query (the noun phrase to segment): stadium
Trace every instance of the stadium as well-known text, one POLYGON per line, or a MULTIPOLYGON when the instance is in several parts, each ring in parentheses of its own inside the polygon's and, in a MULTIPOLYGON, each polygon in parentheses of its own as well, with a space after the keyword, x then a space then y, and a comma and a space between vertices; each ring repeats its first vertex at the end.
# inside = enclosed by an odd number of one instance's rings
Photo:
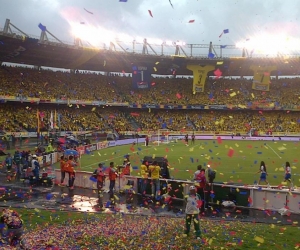
MULTIPOLYGON (((24 216, 24 243, 28 249, 257 249, 298 249, 300 244, 297 240, 300 196, 299 160, 300 120, 299 56, 277 54, 273 57, 256 56, 246 48, 235 45, 187 44, 179 41, 155 45, 145 38, 132 44, 132 48, 126 50, 121 41, 110 41, 109 46, 101 49, 84 46, 79 37, 72 45, 63 42, 43 25, 39 24, 40 38, 34 38, 6 19, 4 27, 0 32, 0 86, 1 176, 1 207, 12 208, 24 216), (197 217, 195 227, 200 224, 201 236, 186 233, 186 203, 193 187, 201 186, 195 174, 201 164, 207 179, 197 217), (13 159, 13 170, 8 170, 7 159, 17 151, 24 158, 37 157, 40 167, 39 177, 23 175, 13 159), (74 176, 62 178, 61 158, 75 157, 74 176), (143 176, 142 165, 150 169, 156 163, 160 169, 159 177, 143 176), (99 180, 94 171, 98 169, 99 162, 106 178, 99 189, 99 180), (115 187, 111 188, 110 174, 112 161, 116 170, 115 187), (152 191, 156 179, 160 185, 152 191), (129 160, 129 174, 124 172, 129 160), (214 171, 215 178, 211 179, 209 171, 214 171), (265 161, 267 170, 261 168, 265 161), (228 54, 230 49, 236 55, 228 54)), ((230 31, 225 29, 222 33, 226 34, 230 31)))

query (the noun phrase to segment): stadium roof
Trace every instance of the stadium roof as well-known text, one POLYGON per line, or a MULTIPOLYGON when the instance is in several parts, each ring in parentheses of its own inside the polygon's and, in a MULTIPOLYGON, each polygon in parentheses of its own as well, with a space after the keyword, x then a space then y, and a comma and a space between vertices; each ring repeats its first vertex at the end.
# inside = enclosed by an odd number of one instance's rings
POLYGON ((195 58, 175 56, 163 56, 114 51, 93 49, 70 45, 47 42, 49 44, 39 43, 38 39, 17 36, 16 38, 5 35, 0 35, 0 62, 6 62, 58 68, 88 70, 94 71, 115 72, 121 72, 132 73, 132 65, 136 65, 153 67, 153 74, 170 75, 175 68, 177 75, 190 75, 193 73, 185 68, 187 64, 194 64, 203 65, 212 64, 218 66, 223 73, 223 76, 249 76, 254 74, 249 68, 252 64, 264 66, 269 65, 277 65, 278 70, 271 73, 272 77, 278 74, 282 76, 287 75, 299 75, 300 71, 300 61, 299 57, 290 58, 286 57, 266 58, 216 58, 212 59, 206 58, 195 58))

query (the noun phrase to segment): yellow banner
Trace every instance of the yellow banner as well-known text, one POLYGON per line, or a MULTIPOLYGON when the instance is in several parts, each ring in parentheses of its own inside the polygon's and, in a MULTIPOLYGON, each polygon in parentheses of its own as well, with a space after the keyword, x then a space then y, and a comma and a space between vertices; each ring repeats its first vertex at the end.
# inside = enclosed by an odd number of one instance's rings
POLYGON ((204 92, 204 89, 207 77, 208 72, 209 72, 215 69, 215 66, 213 65, 207 65, 203 66, 197 65, 187 65, 187 69, 193 71, 193 91, 194 95, 196 92, 204 92))
POLYGON ((256 90, 265 91, 269 91, 270 89, 270 76, 272 71, 277 70, 277 66, 276 65, 268 66, 264 66, 252 65, 251 64, 250 69, 254 71, 252 87, 252 89, 256 90))

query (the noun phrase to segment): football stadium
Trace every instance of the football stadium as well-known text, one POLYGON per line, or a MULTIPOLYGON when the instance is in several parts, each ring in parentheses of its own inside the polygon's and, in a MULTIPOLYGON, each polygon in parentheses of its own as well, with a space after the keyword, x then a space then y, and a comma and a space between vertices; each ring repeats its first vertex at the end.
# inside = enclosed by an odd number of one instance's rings
MULTIPOLYGON (((226 16, 216 5, 206 6, 200 2, 190 4, 199 10, 190 12, 187 1, 171 0, 149 5, 148 1, 121 0, 114 3, 60 3, 56 1, 40 4, 31 0, 21 8, 43 10, 45 16, 39 21, 34 17, 18 15, 12 4, 2 4, 13 17, 1 20, 0 31, 0 204, 1 208, 0 227, 0 249, 187 249, 300 249, 299 233, 300 211, 300 144, 300 55, 297 20, 292 17, 289 25, 280 17, 276 23, 275 13, 282 13, 272 2, 269 20, 258 10, 253 24, 241 17, 243 25, 248 25, 248 31, 242 30, 230 15, 226 16), (201 20, 210 28, 205 14, 214 10, 227 22, 212 22, 217 31, 203 31, 204 36, 195 44, 171 38, 175 23, 184 29, 180 36, 195 32, 201 20), (171 37, 164 39, 142 38, 146 29, 151 34, 164 34, 171 37), (269 27, 255 32, 249 29, 260 22, 269 27), (37 22, 34 29, 26 25, 34 20, 37 22), (166 21, 163 13, 175 19, 166 21), (133 34, 143 24, 145 29, 133 34), (64 42, 68 36, 74 42, 64 42), (121 24, 115 25, 117 15, 121 24)), ((242 0, 236 9, 255 8, 242 0)), ((285 9, 296 9, 298 4, 286 1, 285 9)), ((218 1, 220 8, 225 4, 218 1)))

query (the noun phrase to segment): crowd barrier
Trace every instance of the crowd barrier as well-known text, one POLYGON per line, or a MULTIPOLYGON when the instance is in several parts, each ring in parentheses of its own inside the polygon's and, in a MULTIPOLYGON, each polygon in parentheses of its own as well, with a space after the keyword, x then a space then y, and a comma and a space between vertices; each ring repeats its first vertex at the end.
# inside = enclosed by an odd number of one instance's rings
MULTIPOLYGON (((278 211, 284 207, 293 213, 300 213, 300 194, 299 190, 291 191, 287 189, 282 190, 270 188, 251 186, 227 185, 220 183, 212 183, 209 201, 215 204, 221 205, 222 202, 226 200, 234 200, 237 206, 242 207, 246 207, 263 210, 278 211)), ((161 179, 161 194, 165 194, 169 188, 170 190, 169 195, 177 200, 183 200, 189 192, 189 187, 196 184, 195 183, 181 180, 171 180, 161 179)), ((116 179, 115 192, 124 191, 128 190, 128 182, 133 184, 131 188, 135 194, 139 193, 140 186, 139 184, 142 179, 136 176, 123 176, 116 179)), ((96 182, 91 180, 92 172, 77 171, 74 186, 77 187, 91 189, 97 189, 96 182)), ((149 178, 146 190, 146 194, 151 195, 151 179, 149 178)), ((60 170, 55 171, 56 180, 60 180, 61 176, 60 170)), ((109 181, 107 177, 103 189, 108 190, 109 188, 109 181)), ((64 184, 67 184, 66 179, 64 184)))

